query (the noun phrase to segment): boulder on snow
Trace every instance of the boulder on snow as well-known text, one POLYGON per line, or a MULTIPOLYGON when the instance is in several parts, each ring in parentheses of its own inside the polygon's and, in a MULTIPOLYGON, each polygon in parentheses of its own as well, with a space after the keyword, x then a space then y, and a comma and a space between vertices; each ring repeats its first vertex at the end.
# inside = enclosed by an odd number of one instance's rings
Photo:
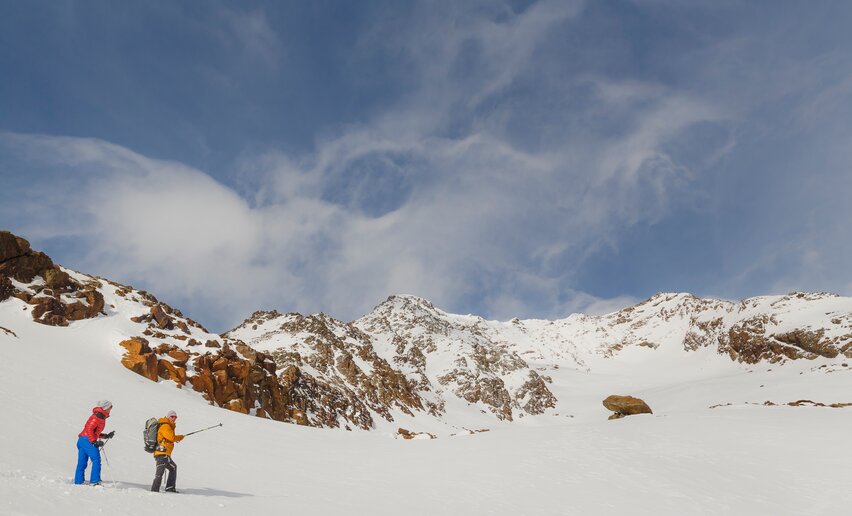
POLYGON ((610 395, 601 403, 609 410, 615 412, 608 419, 617 419, 629 415, 641 414, 645 413, 652 414, 651 408, 641 399, 630 396, 610 395))
POLYGON ((419 439, 434 439, 438 436, 428 432, 413 432, 406 429, 400 427, 397 432, 402 438, 406 440, 419 439))

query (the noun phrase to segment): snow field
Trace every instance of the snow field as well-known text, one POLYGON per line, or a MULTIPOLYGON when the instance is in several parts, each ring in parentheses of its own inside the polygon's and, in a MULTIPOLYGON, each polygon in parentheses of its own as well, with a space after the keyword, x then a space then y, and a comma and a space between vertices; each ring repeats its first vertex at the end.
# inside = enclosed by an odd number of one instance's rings
POLYGON ((678 365, 653 354, 639 355, 623 369, 594 374, 570 369, 554 377, 554 392, 560 400, 560 416, 526 417, 515 423, 491 424, 489 432, 424 441, 394 440, 386 432, 364 433, 304 428, 241 415, 207 405, 194 391, 176 389, 170 381, 155 384, 119 366, 116 342, 123 332, 121 317, 109 317, 73 323, 68 329, 34 325, 16 301, 0 304, 0 324, 16 333, 18 338, 0 332, 6 359, 0 362, 0 393, 6 415, 0 436, 0 514, 175 514, 200 515, 285 512, 317 514, 690 514, 794 515, 842 514, 852 503, 848 482, 852 453, 847 441, 852 424, 852 409, 745 405, 765 399, 783 402, 810 396, 817 402, 849 401, 851 371, 820 373, 815 362, 787 365, 782 369, 720 365, 697 353, 678 365), (189 437, 175 448, 180 495, 147 492, 153 477, 153 459, 142 450, 140 433, 145 419, 176 409, 180 433, 222 422, 225 426, 189 437), (75 439, 96 400, 108 397, 115 406, 106 430, 116 430, 116 439, 107 445, 103 475, 108 488, 71 485, 76 456, 75 439), (656 413, 609 422, 599 400, 612 393, 639 395, 651 404, 656 413), (727 402, 735 404, 709 410, 708 405, 727 402))

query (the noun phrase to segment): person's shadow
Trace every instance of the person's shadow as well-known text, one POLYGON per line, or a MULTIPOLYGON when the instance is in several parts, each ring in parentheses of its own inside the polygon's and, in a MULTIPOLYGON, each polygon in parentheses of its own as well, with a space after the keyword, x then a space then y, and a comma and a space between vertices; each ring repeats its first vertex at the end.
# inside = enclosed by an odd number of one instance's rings
MULTIPOLYGON (((204 488, 178 488, 179 495, 184 494, 202 496, 216 496, 238 498, 255 496, 251 494, 228 491, 220 489, 204 488)), ((152 485, 121 481, 110 481, 104 483, 108 486, 117 489, 141 489, 146 491, 150 491, 152 485)), ((162 492, 160 494, 169 495, 169 493, 162 492)))

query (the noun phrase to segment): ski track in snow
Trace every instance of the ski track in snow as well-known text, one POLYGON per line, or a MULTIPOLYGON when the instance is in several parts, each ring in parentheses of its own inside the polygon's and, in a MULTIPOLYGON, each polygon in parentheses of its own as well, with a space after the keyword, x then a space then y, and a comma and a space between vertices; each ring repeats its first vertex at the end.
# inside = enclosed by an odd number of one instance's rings
POLYGON ((852 409, 757 405, 768 399, 780 403, 805 398, 829 403, 852 401, 852 372, 849 367, 828 375, 814 369, 840 360, 801 361, 780 366, 736 366, 707 349, 687 354, 624 350, 621 370, 615 364, 596 373, 562 368, 551 386, 560 403, 558 410, 510 423, 491 422, 491 432, 421 441, 391 440, 389 431, 349 432, 302 427, 246 416, 208 405, 198 394, 168 382, 154 384, 119 365, 126 314, 74 322, 67 329, 36 325, 16 299, 0 304, 0 325, 15 333, 1 332, 0 392, 5 414, 0 437, 0 515, 96 514, 127 515, 271 513, 414 515, 463 514, 802 515, 844 515, 852 504, 850 486, 852 409), (220 423, 225 426, 189 437, 175 448, 180 495, 148 492, 154 471, 153 458, 142 450, 141 431, 146 418, 163 416, 170 408, 178 411, 178 434, 220 423), (109 398, 115 405, 106 430, 116 430, 116 438, 107 445, 103 488, 72 485, 77 436, 97 399, 109 398), (609 421, 600 400, 610 394, 634 394, 647 400, 656 413, 609 421), (711 404, 733 404, 712 409, 711 404))

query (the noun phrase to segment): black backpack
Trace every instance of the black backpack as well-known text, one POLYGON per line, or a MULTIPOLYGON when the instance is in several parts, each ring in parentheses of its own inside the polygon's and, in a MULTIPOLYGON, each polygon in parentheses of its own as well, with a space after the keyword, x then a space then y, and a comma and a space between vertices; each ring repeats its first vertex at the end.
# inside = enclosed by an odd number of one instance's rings
POLYGON ((161 424, 157 418, 151 418, 146 421, 143 432, 144 448, 146 452, 153 453, 158 447, 157 436, 161 424))

